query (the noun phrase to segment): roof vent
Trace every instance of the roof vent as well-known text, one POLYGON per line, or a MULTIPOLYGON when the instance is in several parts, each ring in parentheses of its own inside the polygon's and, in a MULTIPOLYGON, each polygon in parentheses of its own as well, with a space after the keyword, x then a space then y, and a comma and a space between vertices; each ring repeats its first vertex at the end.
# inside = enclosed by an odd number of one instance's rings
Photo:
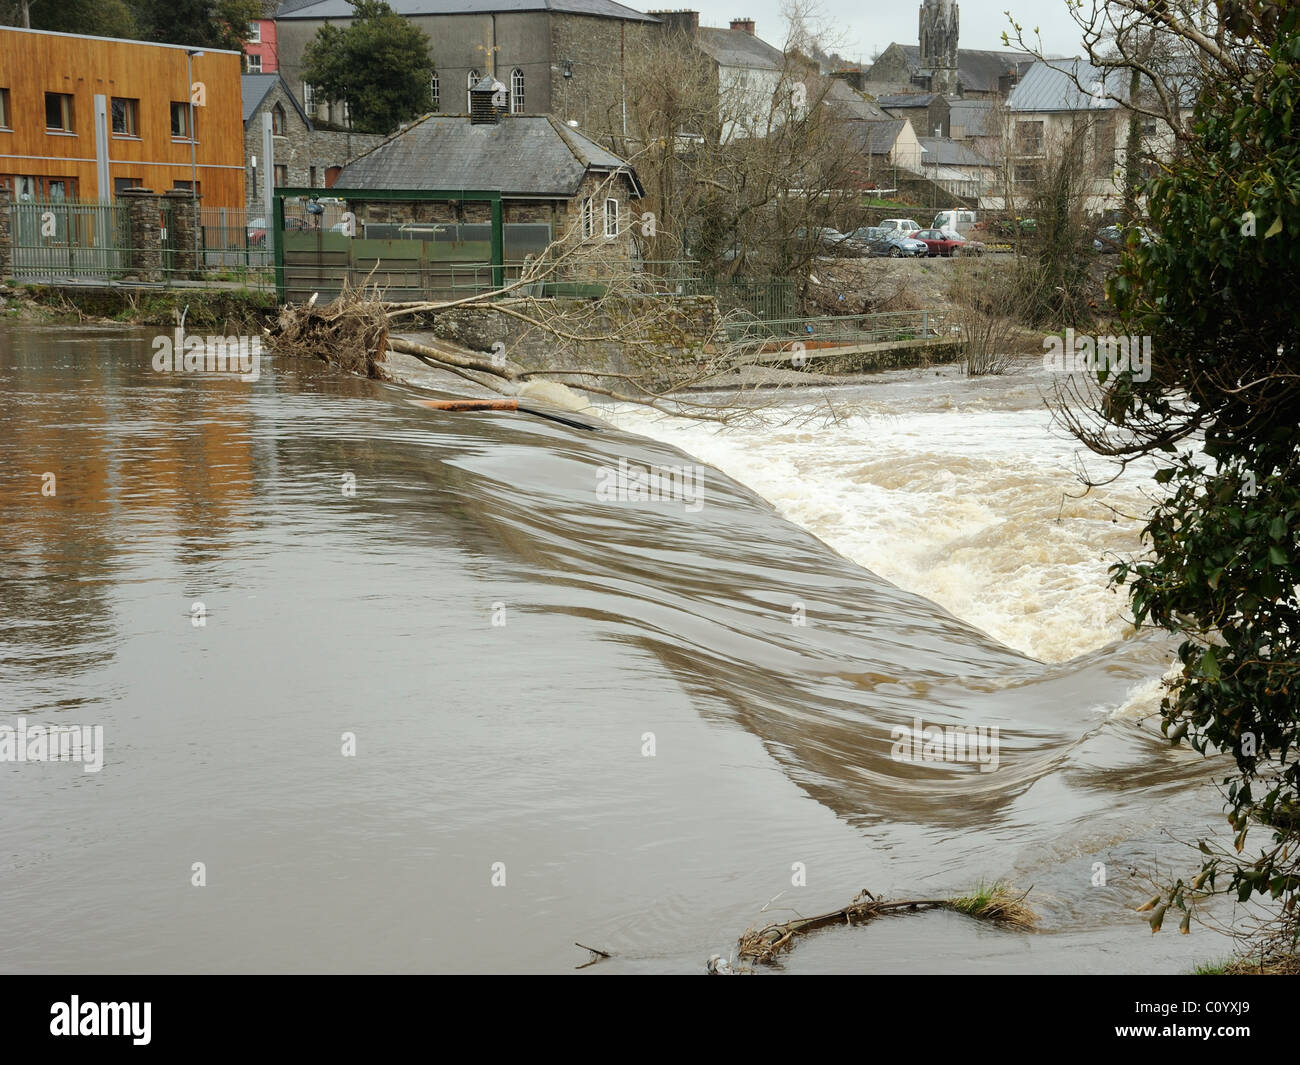
POLYGON ((470 124, 498 124, 500 114, 508 109, 508 94, 506 86, 490 77, 484 76, 470 90, 470 124))

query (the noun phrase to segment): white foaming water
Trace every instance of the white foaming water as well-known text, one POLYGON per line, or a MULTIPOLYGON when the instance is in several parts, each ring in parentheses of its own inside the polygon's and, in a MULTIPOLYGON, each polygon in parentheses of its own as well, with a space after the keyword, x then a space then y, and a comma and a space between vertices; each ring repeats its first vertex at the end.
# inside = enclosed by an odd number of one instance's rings
POLYGON ((861 387, 810 394, 806 405, 781 405, 780 415, 814 412, 828 394, 847 416, 824 422, 719 431, 714 425, 623 406, 607 416, 619 426, 677 446, 754 489, 782 512, 845 556, 903 588, 923 595, 1004 643, 1046 662, 1063 661, 1133 633, 1125 594, 1108 588, 1108 567, 1115 557, 1136 554, 1152 481, 1146 469, 1131 468, 1120 480, 1085 494, 1077 472, 1082 461, 1094 479, 1110 467, 1053 424, 1044 400, 1054 377, 1039 370, 995 378, 969 379, 954 369, 884 373, 861 387))

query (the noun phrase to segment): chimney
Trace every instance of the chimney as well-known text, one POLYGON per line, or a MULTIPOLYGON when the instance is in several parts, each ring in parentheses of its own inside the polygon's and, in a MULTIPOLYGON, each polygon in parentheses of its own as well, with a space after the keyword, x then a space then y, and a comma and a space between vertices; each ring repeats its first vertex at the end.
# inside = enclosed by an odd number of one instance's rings
POLYGON ((733 31, 743 31, 751 36, 755 36, 755 23, 753 19, 746 17, 747 18, 733 19, 730 23, 730 29, 733 31))
POLYGON ((647 13, 660 20, 665 31, 682 33, 692 38, 699 27, 699 11, 682 9, 676 10, 651 11, 647 13))
POLYGON ((499 124, 499 115, 502 108, 498 106, 501 101, 495 98, 503 87, 488 76, 484 76, 470 90, 470 124, 499 124))

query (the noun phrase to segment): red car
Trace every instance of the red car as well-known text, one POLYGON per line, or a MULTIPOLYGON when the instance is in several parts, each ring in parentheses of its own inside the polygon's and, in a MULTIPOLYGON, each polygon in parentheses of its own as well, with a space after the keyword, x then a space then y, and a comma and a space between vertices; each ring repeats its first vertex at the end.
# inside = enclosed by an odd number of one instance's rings
POLYGON ((983 254, 984 245, 976 241, 971 241, 959 235, 939 229, 927 229, 908 234, 909 238, 926 243, 930 256, 951 256, 965 254, 983 254))

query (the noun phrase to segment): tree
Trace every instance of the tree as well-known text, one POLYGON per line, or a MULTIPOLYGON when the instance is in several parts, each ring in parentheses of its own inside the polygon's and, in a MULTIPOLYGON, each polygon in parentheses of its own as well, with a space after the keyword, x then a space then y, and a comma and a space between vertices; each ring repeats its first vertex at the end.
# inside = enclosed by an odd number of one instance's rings
POLYGON ((321 28, 303 53, 304 76, 326 99, 346 101, 355 130, 385 134, 432 108, 430 84, 434 69, 429 54, 429 36, 381 0, 348 0, 356 13, 351 24, 344 29, 329 23, 321 28))
MULTIPOLYGON (((1105 5, 1142 18, 1195 54, 1201 93, 1182 133, 1183 149, 1147 187, 1148 211, 1160 238, 1147 244, 1130 233, 1129 247, 1108 291, 1131 334, 1151 337, 1151 373, 1102 369, 1092 405, 1064 412, 1076 434, 1096 452, 1129 459, 1153 457, 1167 494, 1154 505, 1143 532, 1149 555, 1113 567, 1115 582, 1128 587, 1136 623, 1156 625, 1178 636, 1181 670, 1161 704, 1162 728, 1174 744, 1186 739, 1200 752, 1231 754, 1235 768, 1222 779, 1234 840, 1229 848, 1201 841, 1204 863, 1190 883, 1180 879, 1147 904, 1156 930, 1170 906, 1184 912, 1184 931, 1196 900, 1206 892, 1231 891, 1242 901, 1271 899, 1263 926, 1275 950, 1294 953, 1300 921, 1300 597, 1300 345, 1293 300, 1300 276, 1300 150, 1291 133, 1300 91, 1300 12, 1294 6, 1253 0, 1198 6, 1195 19, 1184 17, 1178 4, 1122 2, 1105 5), (1244 854, 1251 825, 1263 827, 1269 837, 1257 853, 1244 854)), ((1173 99, 1167 85, 1156 98, 1173 99)))
POLYGON ((182 45, 193 47, 242 51, 249 23, 262 17, 260 0, 133 0, 141 40, 182 45))
POLYGON ((121 38, 131 38, 137 35, 137 27, 132 6, 124 0, 5 0, 0 5, 0 24, 15 25, 42 30, 121 38))

